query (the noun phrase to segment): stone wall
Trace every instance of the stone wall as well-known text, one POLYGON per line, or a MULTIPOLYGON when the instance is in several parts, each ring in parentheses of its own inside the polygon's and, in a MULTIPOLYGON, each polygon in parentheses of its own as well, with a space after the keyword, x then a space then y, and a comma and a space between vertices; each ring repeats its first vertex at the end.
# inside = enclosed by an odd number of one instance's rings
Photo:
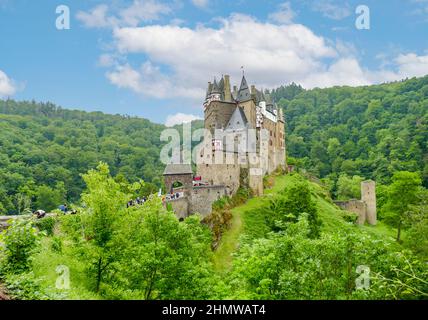
POLYGON ((263 174, 263 170, 260 168, 251 168, 249 172, 250 172, 249 177, 249 186, 252 190, 253 191, 255 196, 259 196, 263 195, 264 191, 263 179, 264 175, 263 174))
POLYGON ((361 225, 367 222, 371 225, 376 225, 377 221, 376 199, 376 195, 375 182, 370 180, 361 183, 361 200, 335 201, 338 206, 345 210, 357 213, 359 216, 357 223, 361 225))
POLYGON ((188 197, 185 197, 177 199, 168 201, 169 204, 171 204, 173 210, 177 217, 177 218, 182 219, 184 219, 189 216, 189 210, 188 197))
POLYGON ((352 200, 344 201, 335 201, 335 204, 344 210, 352 212, 357 214, 358 216, 357 224, 362 225, 365 223, 366 219, 366 205, 364 201, 353 199, 352 200))
POLYGON ((361 186, 361 190, 362 200, 366 203, 367 207, 366 217, 369 224, 374 225, 377 223, 376 197, 376 193, 375 182, 370 180, 371 181, 366 181, 362 182, 361 186))
POLYGON ((197 166, 197 175, 202 177, 202 181, 209 183, 211 185, 222 185, 226 188, 228 196, 232 196, 238 191, 240 184, 240 166, 236 164, 216 164, 210 165, 202 164, 197 166))
POLYGON ((256 127, 256 106, 254 102, 254 100, 247 100, 249 101, 242 102, 238 104, 244 111, 245 115, 247 119, 251 125, 252 129, 256 127))
POLYGON ((221 129, 226 127, 232 115, 236 108, 236 103, 230 103, 215 101, 213 101, 205 111, 205 128, 210 130, 221 129))
POLYGON ((192 191, 192 195, 191 195, 189 212, 192 214, 199 213, 202 217, 206 217, 207 215, 211 214, 212 210, 212 206, 214 202, 223 197, 227 195, 226 188, 222 185, 215 186, 208 186, 194 187, 192 191))
POLYGON ((168 175, 164 176, 164 177, 166 192, 169 193, 173 184, 176 182, 179 182, 183 184, 183 188, 187 197, 189 194, 187 191, 191 189, 193 185, 193 175, 191 174, 179 174, 177 175, 168 175))

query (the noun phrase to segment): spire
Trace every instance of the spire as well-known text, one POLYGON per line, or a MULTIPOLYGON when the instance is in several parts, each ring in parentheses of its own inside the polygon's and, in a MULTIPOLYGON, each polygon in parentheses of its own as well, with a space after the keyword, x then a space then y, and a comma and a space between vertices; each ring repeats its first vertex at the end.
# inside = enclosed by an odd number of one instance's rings
POLYGON ((208 82, 208 85, 206 97, 208 99, 211 94, 212 88, 212 83, 210 82, 208 82))
POLYGON ((217 83, 216 79, 214 79, 214 82, 211 93, 214 94, 220 94, 221 92, 217 83))
POLYGON ((250 125, 244 111, 241 107, 237 106, 230 119, 226 128, 226 130, 230 131, 231 130, 240 130, 245 129, 250 127, 250 125))
POLYGON ((244 101, 250 100, 251 98, 251 93, 248 86, 245 76, 244 74, 243 76, 238 94, 237 100, 241 102, 244 101))

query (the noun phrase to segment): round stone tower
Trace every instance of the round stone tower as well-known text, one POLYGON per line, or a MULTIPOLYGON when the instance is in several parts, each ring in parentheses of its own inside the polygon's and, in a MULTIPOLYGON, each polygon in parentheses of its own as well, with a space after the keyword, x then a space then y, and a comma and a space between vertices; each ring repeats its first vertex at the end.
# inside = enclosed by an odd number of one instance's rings
POLYGON ((375 182, 371 180, 369 180, 367 181, 362 182, 361 187, 361 194, 362 198, 361 199, 366 205, 366 218, 368 223, 374 226, 377 222, 376 196, 376 189, 375 182))

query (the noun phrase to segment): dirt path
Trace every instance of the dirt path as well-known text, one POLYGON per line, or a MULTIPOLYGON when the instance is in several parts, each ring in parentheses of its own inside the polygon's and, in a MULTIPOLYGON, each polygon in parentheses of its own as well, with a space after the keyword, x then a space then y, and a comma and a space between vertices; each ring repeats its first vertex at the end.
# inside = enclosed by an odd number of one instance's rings
POLYGON ((224 273, 230 270, 232 263, 233 256, 232 255, 236 250, 239 243, 239 237, 241 233, 242 228, 242 224, 241 211, 233 209, 232 210, 233 217, 231 221, 231 227, 223 235, 220 244, 215 253, 213 261, 215 270, 220 273, 224 273))
POLYGON ((11 298, 7 295, 6 290, 0 283, 0 300, 11 300, 11 298))
POLYGON ((265 195, 257 198, 253 198, 249 200, 243 205, 236 207, 231 210, 233 215, 231 222, 231 227, 224 233, 219 245, 214 254, 213 261, 215 271, 220 274, 224 274, 231 270, 233 259, 233 253, 237 251, 239 244, 239 238, 243 232, 245 216, 245 212, 261 206, 264 200, 272 194, 274 194, 285 187, 286 180, 285 176, 274 177, 273 187, 269 190, 265 190, 265 195))

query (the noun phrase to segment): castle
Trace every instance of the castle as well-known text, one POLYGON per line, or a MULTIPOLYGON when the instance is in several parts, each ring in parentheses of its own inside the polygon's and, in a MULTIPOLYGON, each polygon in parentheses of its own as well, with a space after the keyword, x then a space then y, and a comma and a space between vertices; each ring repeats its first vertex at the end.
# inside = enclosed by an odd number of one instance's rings
POLYGON ((335 201, 335 204, 344 210, 352 212, 358 215, 356 224, 363 225, 367 222, 371 225, 376 225, 377 221, 376 193, 376 182, 369 180, 361 182, 361 200, 353 199, 345 201, 335 201))
POLYGON ((179 218, 184 218, 193 213, 198 213, 205 216, 211 213, 213 202, 225 196, 232 197, 242 187, 250 188, 255 195, 263 195, 263 177, 277 170, 285 170, 286 164, 285 125, 283 111, 274 104, 269 94, 248 85, 244 74, 239 88, 235 86, 231 90, 230 76, 226 75, 218 81, 209 82, 204 103, 204 140, 197 148, 196 171, 194 176, 191 164, 173 163, 167 165, 164 172, 164 176, 166 189, 169 194, 167 200, 179 218))

